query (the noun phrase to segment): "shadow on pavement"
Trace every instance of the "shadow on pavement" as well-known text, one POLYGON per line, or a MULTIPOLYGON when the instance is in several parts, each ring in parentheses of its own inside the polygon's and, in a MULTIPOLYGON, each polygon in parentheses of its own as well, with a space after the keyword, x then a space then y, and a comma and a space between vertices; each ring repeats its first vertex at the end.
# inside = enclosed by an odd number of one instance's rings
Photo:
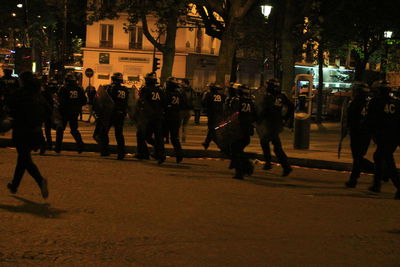
POLYGON ((400 234, 400 229, 393 229, 395 230, 390 230, 386 231, 387 233, 394 234, 400 234))
POLYGON ((34 215, 39 217, 46 218, 60 218, 62 214, 67 212, 67 211, 59 209, 53 208, 51 208, 49 203, 38 203, 21 197, 15 196, 13 196, 14 198, 19 200, 23 202, 19 205, 18 206, 8 205, 4 205, 0 204, 0 209, 6 210, 10 212, 19 213, 26 213, 34 215))

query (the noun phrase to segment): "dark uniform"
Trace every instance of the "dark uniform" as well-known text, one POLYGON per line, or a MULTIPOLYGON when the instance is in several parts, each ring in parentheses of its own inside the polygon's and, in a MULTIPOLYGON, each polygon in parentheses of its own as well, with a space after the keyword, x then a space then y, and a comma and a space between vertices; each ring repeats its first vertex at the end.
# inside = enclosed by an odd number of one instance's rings
POLYGON ((390 96, 390 89, 386 83, 381 83, 378 88, 380 92, 380 95, 372 99, 368 108, 368 119, 371 124, 371 128, 373 132, 373 138, 375 139, 377 147, 374 154, 375 170, 373 184, 368 190, 375 192, 380 192, 381 182, 385 170, 389 176, 397 190, 395 197, 396 199, 400 199, 400 182, 393 154, 399 145, 400 127, 400 100, 390 96))
POLYGON ((78 153, 82 152, 84 148, 84 144, 80 133, 78 129, 78 117, 83 105, 87 104, 86 103, 86 98, 82 87, 78 86, 74 78, 71 74, 68 74, 66 78, 66 84, 58 90, 59 109, 62 119, 63 125, 56 130, 56 142, 54 151, 60 154, 63 138, 63 134, 67 124, 69 123, 70 131, 77 144, 77 149, 78 153))
POLYGON ((49 81, 46 86, 44 86, 42 93, 42 95, 51 109, 49 111, 46 115, 45 118, 44 124, 47 149, 51 149, 53 144, 51 132, 52 126, 52 113, 54 105, 54 98, 58 90, 58 86, 56 81, 49 81))
POLYGON ((180 90, 184 99, 184 103, 181 104, 181 109, 182 131, 182 142, 186 142, 186 129, 190 119, 192 115, 192 111, 194 108, 195 93, 193 89, 190 84, 189 80, 185 78, 182 82, 180 90))
POLYGON ((169 77, 166 83, 166 98, 167 104, 165 112, 165 122, 164 124, 169 135, 173 146, 175 151, 176 161, 177 163, 181 162, 183 158, 181 145, 179 138, 179 131, 181 123, 181 115, 180 111, 182 106, 185 106, 184 99, 181 92, 178 91, 179 86, 175 78, 169 77))
POLYGON ((165 153, 163 135, 163 130, 162 128, 164 115, 166 104, 165 94, 161 88, 156 85, 156 81, 155 75, 153 73, 146 75, 146 85, 141 89, 138 104, 139 114, 137 130, 137 151, 136 158, 143 159, 149 159, 149 151, 146 142, 150 144, 154 145, 155 152, 154 156, 157 160, 159 164, 163 163, 165 160, 165 153))
POLYGON ((127 87, 120 85, 123 81, 121 73, 114 73, 112 79, 113 83, 106 87, 106 91, 112 99, 114 103, 114 107, 111 116, 109 125, 105 133, 103 140, 102 149, 108 152, 108 146, 109 142, 108 133, 111 126, 114 126, 115 133, 115 137, 117 142, 118 158, 120 160, 124 159, 125 155, 125 141, 123 133, 123 127, 127 112, 129 91, 127 87))
POLYGON ((206 150, 209 146, 211 141, 215 140, 215 128, 219 122, 221 122, 224 117, 224 113, 225 95, 222 91, 222 87, 218 85, 213 84, 209 86, 211 90, 205 94, 202 102, 203 106, 206 110, 208 119, 207 126, 208 124, 208 131, 205 140, 202 144, 206 150))
POLYGON ((8 100, 9 96, 18 89, 19 85, 18 84, 18 79, 14 77, 10 76, 12 75, 12 70, 10 69, 4 69, 3 72, 4 72, 4 76, 0 78, 0 109, 3 109, 5 104, 8 100))
POLYGON ((234 112, 238 113, 239 130, 236 136, 231 145, 231 159, 230 168, 235 168, 235 174, 233 178, 238 179, 243 179, 244 175, 252 175, 254 168, 249 159, 244 152, 244 148, 250 143, 250 138, 254 133, 254 128, 253 123, 256 119, 256 115, 255 104, 253 99, 250 94, 250 90, 243 85, 238 85, 238 91, 239 95, 236 99, 236 101, 230 102, 230 109, 234 112))
POLYGON ((31 156, 31 151, 40 147, 42 143, 42 125, 46 111, 47 105, 40 93, 40 85, 38 81, 34 80, 33 76, 31 72, 25 72, 20 74, 20 78, 22 82, 22 87, 10 94, 7 102, 13 122, 12 129, 13 127, 12 139, 16 147, 18 157, 13 179, 7 186, 11 193, 16 194, 23 176, 26 170, 32 176, 40 188, 43 198, 48 198, 47 181, 41 174, 38 168, 34 163, 31 156))
POLYGON ((288 176, 292 169, 288 162, 287 156, 283 150, 281 141, 279 135, 282 132, 285 118, 282 117, 282 108, 284 105, 289 106, 294 106, 285 95, 281 93, 279 85, 274 82, 270 82, 267 87, 267 91, 264 97, 262 106, 257 119, 257 128, 260 140, 260 144, 262 148, 265 160, 264 169, 268 170, 272 168, 271 159, 270 142, 273 145, 275 154, 279 163, 280 163, 283 169, 282 176, 288 176))
POLYGON ((353 160, 352 171, 349 179, 345 184, 347 187, 352 188, 356 187, 357 181, 360 175, 361 171, 366 170, 364 171, 374 172, 374 164, 370 161, 364 158, 368 150, 372 136, 371 130, 368 126, 367 120, 368 106, 370 98, 368 94, 369 89, 367 84, 355 84, 353 87, 353 98, 350 102, 347 108, 347 126, 350 137, 350 144, 353 160))

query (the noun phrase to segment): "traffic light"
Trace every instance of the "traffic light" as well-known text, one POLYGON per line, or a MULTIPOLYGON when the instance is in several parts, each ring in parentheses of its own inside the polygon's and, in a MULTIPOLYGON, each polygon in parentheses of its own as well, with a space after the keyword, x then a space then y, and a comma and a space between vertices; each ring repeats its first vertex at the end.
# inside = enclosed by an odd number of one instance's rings
POLYGON ((155 57, 153 59, 153 66, 152 71, 155 72, 156 70, 160 69, 160 61, 159 63, 160 59, 155 57))

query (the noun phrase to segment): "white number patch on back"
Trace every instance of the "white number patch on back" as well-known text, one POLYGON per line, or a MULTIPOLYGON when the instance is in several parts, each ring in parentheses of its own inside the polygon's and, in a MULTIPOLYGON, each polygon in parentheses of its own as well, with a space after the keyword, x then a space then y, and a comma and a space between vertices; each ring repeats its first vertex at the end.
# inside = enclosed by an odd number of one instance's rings
POLYGON ((175 96, 172 96, 172 104, 174 105, 178 105, 179 103, 179 97, 175 96))
POLYGON ((384 110, 384 112, 390 114, 394 114, 396 112, 395 107, 395 105, 393 104, 386 104, 384 110))
POLYGON ((69 96, 70 99, 77 99, 78 97, 78 91, 72 90, 74 91, 69 91, 70 95, 69 96))
POLYGON ((118 90, 117 98, 124 99, 126 98, 126 92, 121 90, 118 90))
POLYGON ((242 104, 241 112, 251 112, 251 105, 248 103, 242 103, 241 106, 242 104))
POLYGON ((152 92, 152 98, 151 99, 155 101, 156 100, 160 100, 160 96, 158 92, 152 92))
POLYGON ((368 115, 367 114, 367 108, 365 107, 364 106, 361 112, 361 115, 364 116, 368 115))
POLYGON ((221 102, 222 100, 222 99, 221 95, 214 95, 214 97, 213 101, 216 102, 221 102))
POLYGON ((276 98, 274 105, 280 107, 282 106, 282 99, 280 98, 276 98))

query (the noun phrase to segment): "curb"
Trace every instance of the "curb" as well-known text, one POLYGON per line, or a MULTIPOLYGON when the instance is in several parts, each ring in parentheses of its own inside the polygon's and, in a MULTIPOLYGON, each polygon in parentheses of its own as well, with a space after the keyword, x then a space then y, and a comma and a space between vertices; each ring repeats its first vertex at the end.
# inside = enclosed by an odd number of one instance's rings
MULTIPOLYGON (((339 162, 322 160, 312 159, 297 158, 293 157, 288 157, 288 160, 291 165, 296 165, 302 167, 333 170, 340 171, 350 171, 352 167, 352 163, 343 163, 339 162)), ((223 153, 218 151, 212 150, 184 149, 184 158, 221 158, 228 159, 229 157, 223 153)), ((76 144, 71 142, 64 142, 61 148, 65 151, 76 151, 76 144)), ((97 144, 90 143, 85 145, 85 152, 100 152, 97 144)), ((8 139, 0 139, 0 147, 14 147, 12 140, 8 139)), ((263 159, 263 155, 256 153, 246 153, 250 158, 262 161, 263 159)), ((109 150, 112 155, 117 153, 117 145, 110 145, 109 150)), ((171 148, 166 148, 165 150, 167 156, 174 156, 174 150, 171 148)), ((126 150, 128 153, 132 153, 136 150, 136 146, 126 146, 126 150)), ((277 163, 276 157, 272 155, 272 161, 277 163)))

